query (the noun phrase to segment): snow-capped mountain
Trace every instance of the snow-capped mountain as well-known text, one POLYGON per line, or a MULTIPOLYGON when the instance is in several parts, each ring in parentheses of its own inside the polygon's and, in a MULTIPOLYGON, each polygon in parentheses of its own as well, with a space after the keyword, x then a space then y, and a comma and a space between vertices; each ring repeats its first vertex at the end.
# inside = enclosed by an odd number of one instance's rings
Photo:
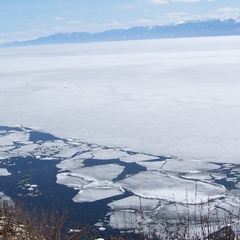
POLYGON ((1 46, 18 46, 33 45, 52 44, 75 43, 97 42, 108 41, 138 40, 145 39, 173 38, 190 37, 218 36, 236 35, 240 35, 240 21, 233 19, 222 20, 218 19, 203 21, 195 21, 182 23, 178 24, 157 26, 143 27, 142 26, 129 28, 130 29, 118 29, 110 30, 93 34, 85 32, 59 33, 52 35, 38 38, 33 40, 21 41, 17 41, 9 43, 2 44, 1 46))

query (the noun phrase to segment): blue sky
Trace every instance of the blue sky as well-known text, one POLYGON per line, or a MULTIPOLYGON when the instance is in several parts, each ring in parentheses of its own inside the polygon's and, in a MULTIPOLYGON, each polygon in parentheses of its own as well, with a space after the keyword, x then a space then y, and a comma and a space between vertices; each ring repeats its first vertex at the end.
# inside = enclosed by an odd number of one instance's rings
POLYGON ((128 28, 134 26, 146 26, 162 24, 169 24, 182 22, 190 20, 203 20, 213 18, 240 18, 240 0, 0 0, 0 42, 16 40, 29 39, 52 34, 59 32, 80 32, 84 31, 89 32, 97 32, 109 29, 120 28, 128 28))

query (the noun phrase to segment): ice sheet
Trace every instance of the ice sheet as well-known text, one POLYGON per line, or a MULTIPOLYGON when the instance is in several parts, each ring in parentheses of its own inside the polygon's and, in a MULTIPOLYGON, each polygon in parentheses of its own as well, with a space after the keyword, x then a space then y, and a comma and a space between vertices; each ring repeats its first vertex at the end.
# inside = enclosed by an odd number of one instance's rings
POLYGON ((126 152, 122 151, 120 151, 112 149, 100 149, 96 151, 94 151, 93 155, 93 159, 105 159, 103 160, 110 159, 115 159, 125 156, 129 155, 126 152))
POLYGON ((1 116, 0 125, 16 125, 20 124, 31 127, 37 127, 60 137, 79 139, 93 143, 124 148, 159 155, 168 155, 186 159, 208 159, 214 161, 237 162, 240 154, 239 143, 240 130, 238 126, 240 118, 239 80, 240 76, 240 43, 238 35, 233 37, 222 37, 187 39, 170 39, 83 44, 27 47, 1 49, 0 57, 1 95, 0 109, 5 113, 1 116))
POLYGON ((88 184, 89 183, 80 177, 69 173, 64 173, 66 172, 57 174, 57 181, 55 181, 59 184, 63 184, 67 186, 79 189, 81 189, 83 186, 88 184))
POLYGON ((128 155, 124 157, 122 157, 119 159, 125 162, 137 162, 142 165, 142 164, 138 162, 144 161, 157 159, 159 158, 154 156, 143 154, 135 154, 133 155, 128 155))

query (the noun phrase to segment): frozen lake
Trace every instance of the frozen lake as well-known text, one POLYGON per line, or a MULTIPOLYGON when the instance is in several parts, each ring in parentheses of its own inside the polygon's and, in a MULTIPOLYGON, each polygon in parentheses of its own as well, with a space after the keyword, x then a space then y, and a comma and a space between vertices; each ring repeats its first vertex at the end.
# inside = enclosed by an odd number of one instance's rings
MULTIPOLYGON (((55 179, 59 186, 67 186, 76 192, 71 201, 79 204, 83 202, 93 203, 100 200, 118 197, 117 201, 108 203, 110 224, 114 227, 121 227, 122 221, 129 214, 129 209, 136 211, 134 217, 139 218, 139 196, 146 211, 146 221, 152 221, 162 214, 168 216, 172 212, 171 200, 181 204, 186 202, 186 190, 190 202, 207 202, 210 198, 213 205, 229 210, 238 206, 240 169, 239 165, 240 147, 240 83, 240 37, 213 37, 215 38, 174 39, 82 44, 11 48, 2 48, 0 54, 0 71, 1 81, 0 92, 1 126, 25 126, 14 129, 0 128, 0 149, 2 161, 14 157, 30 156, 39 159, 58 161, 55 179), (52 134, 42 136, 48 137, 39 142, 34 133, 39 131, 52 134), (127 198, 118 198, 127 191, 132 192, 127 198)), ((5 179, 12 175, 10 170, 1 165, 0 174, 5 179)))
POLYGON ((239 81, 240 77, 239 62, 240 44, 239 37, 218 37, 214 38, 178 39, 81 44, 77 45, 57 45, 33 47, 1 49, 0 56, 1 95, 0 108, 2 112, 0 121, 1 125, 14 125, 21 124, 28 127, 35 127, 51 133, 61 137, 81 139, 94 143, 127 148, 141 152, 153 153, 159 155, 169 155, 187 159, 208 159, 220 161, 238 162, 240 137, 239 81))

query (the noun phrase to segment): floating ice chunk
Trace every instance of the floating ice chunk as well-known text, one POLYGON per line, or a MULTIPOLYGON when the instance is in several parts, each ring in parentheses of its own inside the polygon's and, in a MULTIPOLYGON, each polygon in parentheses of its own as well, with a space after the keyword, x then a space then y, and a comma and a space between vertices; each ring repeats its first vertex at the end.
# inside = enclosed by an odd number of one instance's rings
POLYGON ((13 136, 9 135, 4 135, 6 136, 1 136, 0 139, 0 145, 3 146, 13 146, 14 145, 13 140, 13 136))
POLYGON ((37 144, 38 147, 35 149, 34 154, 37 155, 42 155, 62 158, 67 157, 71 157, 77 150, 77 149, 73 147, 69 147, 64 141, 60 140, 55 140, 57 141, 48 141, 37 144))
POLYGON ((129 156, 128 155, 126 152, 112 149, 100 149, 96 151, 92 154, 94 155, 93 159, 117 159, 125 156, 129 156))
POLYGON ((29 144, 31 142, 27 141, 29 140, 29 133, 28 133, 24 131, 8 131, 8 134, 4 136, 0 138, 0 143, 1 145, 8 145, 8 142, 10 146, 11 144, 11 142, 17 142, 25 144, 29 144), (1 141, 5 141, 7 142, 4 144, 1 144, 1 141), (1 139, 2 138, 2 140, 1 139))
POLYGON ((78 158, 85 159, 92 158, 93 157, 93 153, 90 151, 82 153, 81 153, 77 155, 78 158))
POLYGON ((240 189, 240 182, 236 183, 235 187, 239 189, 240 189))
POLYGON ((237 182, 237 179, 239 178, 235 177, 230 177, 226 178, 226 181, 231 182, 237 182))
POLYGON ((210 180, 212 179, 212 175, 210 173, 197 171, 192 171, 187 173, 183 175, 182 174, 182 178, 186 179, 199 180, 210 180))
POLYGON ((92 202, 103 199, 119 195, 123 194, 123 192, 118 189, 112 188, 107 188, 109 187, 104 188, 90 187, 91 188, 87 188, 80 191, 79 192, 73 199, 74 202, 92 202))
POLYGON ((73 175, 69 173, 64 172, 62 173, 57 174, 57 181, 55 181, 59 184, 65 185, 71 187, 81 189, 83 186, 88 184, 89 183, 78 176, 73 175))
POLYGON ((115 210, 131 209, 138 210, 142 209, 143 211, 147 210, 151 210, 156 208, 159 203, 159 200, 155 199, 150 199, 140 198, 136 196, 131 196, 120 200, 114 201, 108 204, 108 205, 112 210, 117 211, 115 210))
POLYGON ((13 155, 16 156, 25 155, 29 155, 30 153, 34 153, 34 152, 36 148, 37 150, 38 144, 31 144, 29 141, 28 144, 21 146, 12 150, 11 153, 12 157, 13 155))
MULTIPOLYGON (((162 168, 162 166, 167 162, 165 161, 141 161, 139 162, 138 163, 138 164, 147 168, 147 170, 151 171, 152 170, 159 170, 159 172, 162 168)), ((174 172, 174 169, 173 170, 174 172)))
MULTIPOLYGON (((14 147, 14 145, 10 145, 12 146, 0 146, 0 152, 5 153, 3 152, 7 153, 5 152, 12 150, 14 147)), ((1 136, 0 138, 1 140, 1 136)))
POLYGON ((219 180, 225 178, 226 178, 226 174, 214 172, 215 173, 211 173, 211 175, 215 180, 219 180))
POLYGON ((150 156, 152 155, 140 154, 135 154, 131 155, 128 155, 124 157, 121 157, 120 160, 126 162, 137 162, 137 163, 141 161, 145 161, 150 160, 158 159, 158 157, 150 156))
POLYGON ((45 157, 41 158, 41 160, 60 160, 58 158, 54 157, 45 157))
POLYGON ((163 165, 161 167, 162 170, 174 172, 184 172, 197 171, 201 171, 217 169, 220 167, 219 165, 207 162, 208 161, 200 160, 191 160, 173 159, 169 159, 164 162, 167 162, 163 165))
POLYGON ((236 172, 240 173, 240 167, 235 167, 234 166, 233 171, 236 172))
POLYGON ((224 197, 226 189, 221 185, 206 183, 198 181, 198 182, 183 179, 173 176, 161 174, 162 173, 151 171, 152 172, 141 172, 131 177, 125 179, 119 182, 121 186, 130 190, 137 195, 148 198, 161 199, 173 200, 179 202, 184 202, 186 198, 186 193, 191 201, 196 201, 196 203, 204 202, 210 199, 215 198, 224 197))
POLYGON ((104 227, 99 227, 98 229, 101 231, 105 231, 107 229, 104 227))
POLYGON ((211 201, 206 203, 202 203, 198 205, 190 202, 189 203, 187 198, 184 203, 170 203, 164 204, 159 206, 155 211, 154 217, 157 219, 171 220, 172 221, 179 222, 181 218, 182 220, 186 219, 189 220, 189 225, 191 220, 195 221, 193 220, 199 219, 204 216, 214 216, 215 213, 216 215, 216 205, 218 205, 220 201, 218 200, 211 201))
POLYGON ((82 231, 81 229, 71 229, 70 228, 69 233, 78 233, 82 231))
POLYGON ((110 181, 117 177, 123 170, 125 168, 122 166, 120 166, 116 164, 109 164, 107 165, 103 165, 91 167, 77 168, 73 169, 72 172, 74 174, 83 177, 81 178, 85 178, 95 180, 99 180, 101 181, 106 180, 110 181))
POLYGON ((0 168, 0 176, 8 176, 12 174, 10 173, 9 173, 7 169, 3 168, 0 168))
POLYGON ((65 140, 69 141, 67 142, 74 142, 74 140, 69 138, 65 140))
POLYGON ((59 169, 64 170, 70 171, 74 169, 81 168, 79 167, 84 167, 83 161, 84 161, 83 159, 79 159, 78 156, 74 158, 69 158, 60 162, 57 166, 59 169))
POLYGON ((54 157, 63 158, 68 158, 72 156, 78 152, 78 149, 75 147, 69 147, 65 146, 64 148, 60 149, 60 151, 56 154, 54 154, 54 157))
POLYGON ((144 232, 149 232, 153 222, 154 223, 154 227, 158 230, 160 229, 161 224, 158 225, 158 222, 155 222, 154 221, 150 216, 146 214, 144 214, 144 218, 142 212, 138 211, 130 210, 123 210, 121 211, 114 211, 109 214, 110 215, 110 219, 109 224, 112 228, 121 229, 125 229, 137 231, 137 228, 138 230, 140 225, 143 229, 144 232))

